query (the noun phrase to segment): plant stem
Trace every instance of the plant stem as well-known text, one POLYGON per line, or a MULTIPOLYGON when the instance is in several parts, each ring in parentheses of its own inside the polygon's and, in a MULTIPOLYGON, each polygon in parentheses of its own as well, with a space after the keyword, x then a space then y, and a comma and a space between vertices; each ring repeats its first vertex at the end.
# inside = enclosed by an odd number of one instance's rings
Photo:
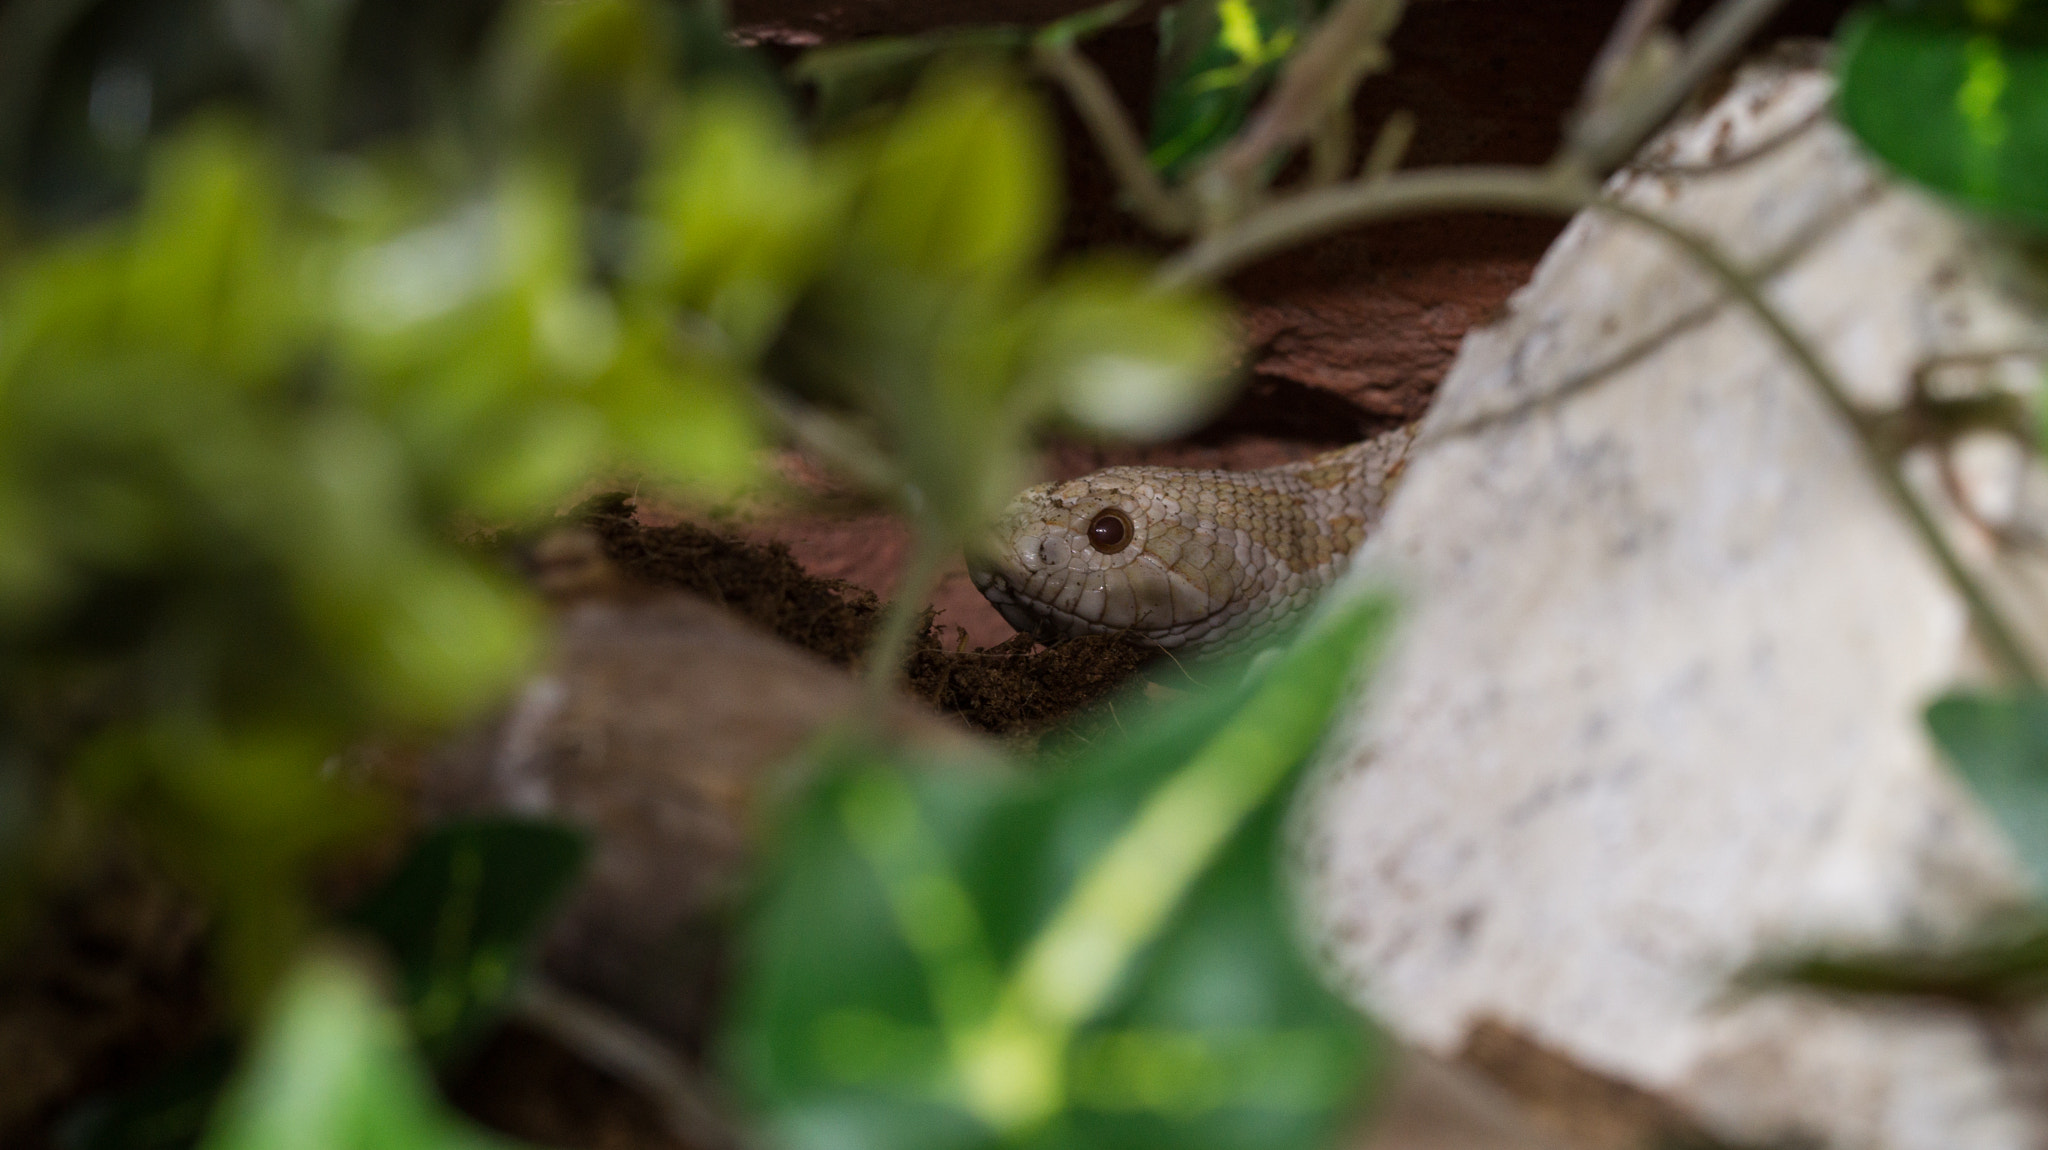
POLYGON ((1319 124, 1311 141, 1311 168, 1308 180, 1311 187, 1329 187, 1340 183, 1349 176, 1352 163, 1354 120, 1349 106, 1340 104, 1332 107, 1319 124))
POLYGON ((1390 113, 1382 124, 1371 145, 1360 174, 1364 181, 1377 181, 1389 175, 1400 165, 1415 135, 1417 121, 1413 113, 1404 108, 1390 113))
POLYGON ((1643 209, 1603 198, 1593 207, 1659 234, 1717 277, 1725 288, 1763 322, 1853 434, 1867 469, 1906 517, 1955 590, 1962 597, 1974 624, 2005 671, 2026 686, 2040 687, 2041 673, 2021 641, 1974 576, 1967 571, 1938 525, 1908 487, 1892 455, 1876 440, 1871 424, 1855 406, 1842 385, 1803 338, 1793 331, 1744 271, 1734 266, 1713 244, 1643 209))
POLYGON ((1581 96, 1581 107, 1591 109, 1604 102, 1611 92, 1616 79, 1631 63, 1649 37, 1667 18, 1676 0, 1631 0, 1616 21, 1586 74, 1581 96))
POLYGON ((1062 86, 1139 218, 1155 231, 1169 235, 1184 235, 1194 224, 1190 206, 1164 186, 1148 158, 1145 147, 1120 102, 1099 70, 1068 41, 1036 43, 1032 57, 1041 71, 1062 86))
POLYGON ((588 1063, 634 1087, 660 1109, 670 1133, 685 1145, 700 1150, 741 1150, 744 1141, 685 1062, 660 1040, 618 1014, 540 977, 529 979, 515 995, 512 1006, 515 1016, 550 1036, 588 1063))
POLYGON ((917 624, 924 613, 926 601, 944 562, 959 549, 954 540, 928 522, 913 526, 915 534, 910 556, 877 629, 869 643, 863 675, 867 716, 879 716, 905 671, 904 665, 917 624))
POLYGON ((1786 0, 1724 0, 1699 20, 1687 42, 1683 57, 1658 84, 1617 106, 1592 108, 1570 131, 1566 150, 1592 172, 1606 172, 1626 160, 1679 106, 1708 75, 1723 65, 1786 0))
POLYGON ((1235 227, 1200 241, 1160 265, 1153 282, 1160 289, 1172 290, 1215 281, 1258 259, 1307 239, 1368 222, 1430 212, 1495 210, 1566 216, 1591 202, 1594 189, 1579 176, 1563 168, 1485 167, 1445 167, 1390 174, 1369 183, 1356 182, 1304 193, 1274 203, 1241 220, 1235 227))

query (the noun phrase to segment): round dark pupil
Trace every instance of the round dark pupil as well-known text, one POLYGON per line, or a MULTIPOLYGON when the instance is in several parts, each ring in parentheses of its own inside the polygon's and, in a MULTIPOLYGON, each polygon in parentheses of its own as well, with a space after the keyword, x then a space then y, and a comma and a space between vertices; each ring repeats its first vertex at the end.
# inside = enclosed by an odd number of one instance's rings
POLYGON ((1097 517, 1090 526, 1088 534, 1091 542, 1101 547, 1114 547, 1122 543, 1126 536, 1126 529, 1120 518, 1110 514, 1104 514, 1097 517))

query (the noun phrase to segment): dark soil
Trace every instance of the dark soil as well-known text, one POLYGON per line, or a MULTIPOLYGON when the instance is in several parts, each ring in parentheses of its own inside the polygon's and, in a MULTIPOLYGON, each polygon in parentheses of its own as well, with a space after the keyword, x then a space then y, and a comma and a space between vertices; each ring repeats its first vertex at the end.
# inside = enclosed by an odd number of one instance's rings
POLYGON ((696 1150, 668 1133, 656 1109, 645 1097, 600 1070, 594 1069, 541 1033, 514 1023, 501 1029, 446 1087, 452 1103, 488 1127, 539 1146, 571 1150, 696 1150))
MULTIPOLYGON (((627 496, 615 494, 593 500, 578 514, 601 540, 605 557, 632 581, 649 586, 685 590, 724 605, 791 642, 842 666, 856 666, 884 607, 874 592, 840 581, 811 576, 778 544, 760 544, 691 523, 647 528, 635 520, 627 496)), ((1149 644, 1116 636, 1091 636, 1042 649, 1024 636, 992 647, 968 650, 958 641, 951 650, 928 617, 906 666, 908 691, 981 730, 998 735, 1036 734, 1105 695, 1160 653, 1149 644)))
POLYGON ((0 975, 0 1147, 29 1150, 51 1145, 52 1124, 82 1098, 112 1085, 133 1082, 153 1071, 169 1056, 197 1047, 215 1024, 218 1013, 207 972, 203 945, 206 921, 199 908, 169 883, 124 859, 84 875, 50 901, 43 922, 23 939, 0 975))

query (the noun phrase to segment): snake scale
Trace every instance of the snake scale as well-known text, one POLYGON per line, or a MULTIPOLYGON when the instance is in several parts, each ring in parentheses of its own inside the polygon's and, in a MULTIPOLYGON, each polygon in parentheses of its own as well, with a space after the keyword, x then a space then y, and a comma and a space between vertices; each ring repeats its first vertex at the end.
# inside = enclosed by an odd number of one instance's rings
POLYGON ((1130 633, 1172 650, 1208 655, 1242 648, 1306 606, 1347 568, 1351 556, 1376 524, 1413 441, 1413 428, 1402 428, 1304 461, 1248 472, 1129 466, 1113 467, 1081 478, 1028 488, 1012 502, 987 545, 968 561, 974 583, 1012 626, 1047 642, 1089 633, 1130 633))

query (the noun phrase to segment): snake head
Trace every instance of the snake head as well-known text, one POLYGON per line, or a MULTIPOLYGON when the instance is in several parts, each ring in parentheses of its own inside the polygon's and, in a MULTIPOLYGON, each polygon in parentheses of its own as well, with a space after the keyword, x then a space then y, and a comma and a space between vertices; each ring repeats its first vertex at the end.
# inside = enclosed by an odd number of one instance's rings
POLYGON ((983 546, 969 556, 969 571, 976 585, 1011 625, 1048 643, 1088 633, 1129 633, 1173 649, 1200 639, 1243 605, 1236 600, 1241 581, 1237 555, 1174 482, 1161 480, 1161 469, 1115 468, 1079 480, 1035 486, 1018 495, 983 546))

